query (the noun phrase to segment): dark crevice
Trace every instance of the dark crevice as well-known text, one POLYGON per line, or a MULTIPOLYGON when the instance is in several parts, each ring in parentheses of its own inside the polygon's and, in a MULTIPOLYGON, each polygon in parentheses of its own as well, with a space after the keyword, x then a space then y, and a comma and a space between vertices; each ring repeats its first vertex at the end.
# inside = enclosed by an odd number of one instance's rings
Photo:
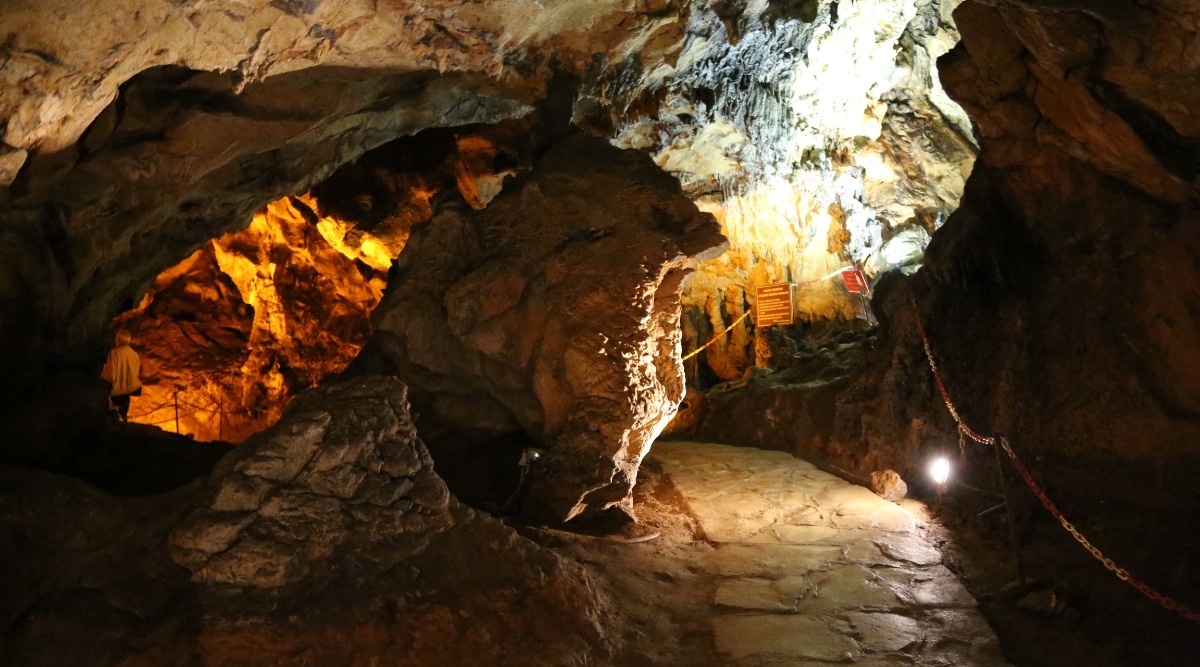
POLYGON ((1164 118, 1151 108, 1133 99, 1115 84, 1102 80, 1091 83, 1089 87, 1099 102, 1122 118, 1145 144, 1148 149, 1171 171, 1190 183, 1200 175, 1200 138, 1188 137, 1181 134, 1164 118))

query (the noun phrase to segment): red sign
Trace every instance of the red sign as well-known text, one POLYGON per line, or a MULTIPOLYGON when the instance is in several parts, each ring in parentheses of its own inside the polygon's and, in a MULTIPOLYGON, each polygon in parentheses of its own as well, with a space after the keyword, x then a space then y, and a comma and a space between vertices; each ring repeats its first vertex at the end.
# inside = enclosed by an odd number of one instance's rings
POLYGON ((847 291, 851 293, 864 294, 868 294, 867 280, 858 268, 842 270, 841 274, 846 286, 847 291))

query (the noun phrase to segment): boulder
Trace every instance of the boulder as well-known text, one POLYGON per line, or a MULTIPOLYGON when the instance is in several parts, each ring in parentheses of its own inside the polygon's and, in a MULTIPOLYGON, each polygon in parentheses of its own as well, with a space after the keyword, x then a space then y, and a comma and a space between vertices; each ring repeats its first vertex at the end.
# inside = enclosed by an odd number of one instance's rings
POLYGON ((290 407, 287 418, 222 461, 207 486, 207 500, 172 533, 170 544, 173 559, 193 572, 195 581, 269 587, 275 587, 300 580, 338 554, 350 554, 363 566, 376 556, 386 553, 385 566, 424 550, 430 538, 455 524, 449 510, 450 496, 443 482, 434 474, 431 461, 405 411, 405 388, 397 381, 374 378, 330 387, 306 394, 290 407))
POLYGON ((402 377, 410 386, 425 438, 485 437, 471 429, 523 430, 548 451, 531 470, 527 489, 535 511, 558 520, 627 503, 639 464, 650 444, 674 414, 683 392, 679 326, 679 288, 695 258, 719 253, 726 245, 713 218, 698 211, 671 177, 661 172, 645 154, 617 149, 600 140, 574 135, 551 148, 538 162, 530 176, 498 196, 482 211, 450 206, 414 229, 391 277, 391 289, 375 312, 374 322, 402 377))
POLYGON ((895 470, 873 471, 870 476, 870 488, 872 492, 887 500, 897 503, 905 497, 908 489, 907 484, 895 470))

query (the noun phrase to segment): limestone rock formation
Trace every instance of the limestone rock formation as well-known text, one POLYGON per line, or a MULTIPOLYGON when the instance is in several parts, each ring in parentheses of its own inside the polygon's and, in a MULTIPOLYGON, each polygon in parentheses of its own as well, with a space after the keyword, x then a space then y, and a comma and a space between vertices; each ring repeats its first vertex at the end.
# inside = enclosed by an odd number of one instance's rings
POLYGON ((873 471, 870 476, 870 488, 876 495, 893 502, 898 502, 904 499, 907 493, 907 484, 895 470, 873 471))
POLYGON ((617 150, 598 140, 576 135, 556 145, 540 159, 529 177, 494 199, 483 211, 445 209, 414 231, 392 277, 394 286, 376 311, 375 326, 398 363, 400 375, 415 388, 413 401, 430 438, 451 437, 455 430, 523 430, 547 448, 547 454, 532 470, 529 492, 551 516, 561 519, 627 502, 642 456, 673 414, 683 392, 678 326, 679 286, 693 259, 722 249, 724 241, 711 217, 698 212, 672 179, 661 172, 641 153, 617 150))
POLYGON ((395 380, 373 379, 309 392, 289 406, 288 418, 225 458, 213 473, 207 505, 192 513, 171 536, 173 558, 191 570, 195 581, 267 587, 276 587, 297 581, 339 554, 352 554, 364 571, 389 567, 397 560, 420 552, 432 537, 455 524, 449 511, 450 497, 406 414, 406 389, 395 380))
POLYGON ((145 499, 115 498, 67 478, 0 467, 0 568, 9 584, 0 600, 0 614, 6 621, 3 661, 30 667, 77 664, 137 666, 187 664, 202 655, 204 663, 272 666, 379 664, 546 666, 603 664, 618 647, 613 633, 617 619, 581 567, 520 537, 509 528, 456 502, 436 474, 408 415, 404 386, 393 378, 365 378, 310 391, 293 402, 277 426, 251 438, 221 462, 207 484, 145 499))
MULTIPOLYGON (((1153 1, 1126 14, 1093 2, 1069 11, 1044 11, 1024 3, 964 4, 956 14, 964 43, 942 62, 947 92, 962 102, 977 124, 983 150, 960 209, 933 239, 918 281, 878 300, 882 318, 892 323, 887 347, 896 351, 870 379, 865 378, 845 397, 846 414, 859 409, 874 415, 872 430, 846 424, 845 442, 861 435, 875 452, 893 447, 875 434, 910 430, 918 419, 947 427, 944 409, 930 409, 926 418, 899 397, 937 407, 935 392, 925 381, 906 390, 895 382, 924 364, 905 290, 915 294, 952 395, 969 421, 1018 439, 1029 453, 1071 452, 1077 463, 1059 462, 1069 469, 1086 459, 1115 457, 1099 467, 1118 477, 1161 456, 1188 470, 1196 458, 1197 375, 1200 325, 1188 305, 1196 300, 1196 233, 1200 228, 1200 126, 1179 110, 1193 104, 1200 92, 1197 54, 1170 46, 1194 42, 1200 35, 1200 9, 1153 1)), ((1178 488, 1166 494, 1180 499, 1188 493, 1178 488)), ((916 445, 927 437, 901 438, 916 445)))
POLYGON ((331 79, 309 70, 250 85, 236 95, 229 77, 178 70, 152 70, 129 82, 112 114, 115 128, 109 136, 94 135, 92 150, 72 149, 53 156, 37 154, 5 194, 5 226, 0 242, 4 254, 18 259, 2 268, 5 330, 12 332, 6 359, 29 384, 43 380, 48 357, 65 357, 78 364, 88 346, 99 343, 112 317, 137 304, 155 276, 221 235, 246 226, 259 208, 285 195, 301 193, 340 164, 367 149, 430 125, 459 124, 526 114, 525 104, 475 95, 452 80, 357 71, 331 79), (394 96, 394 105, 371 108, 378 96, 394 96), (295 102, 286 112, 276 109, 281 99, 295 102), (353 121, 341 122, 339 113, 356 114, 353 121), (281 122, 280 113, 297 120, 281 122))
MULTIPOLYGON (((320 66, 336 76, 338 67, 415 72, 503 74, 506 55, 524 49, 552 51, 564 62, 577 64, 612 45, 613 32, 624 32, 625 49, 639 50, 667 16, 632 29, 624 24, 631 8, 620 2, 602 2, 509 0, 465 7, 450 1, 393 3, 382 7, 366 0, 293 2, 269 1, 197 3, 103 1, 77 7, 22 0, 7 5, 3 22, 10 39, 0 102, 0 116, 9 120, 4 134, 6 176, 13 176, 31 150, 50 154, 71 147, 116 96, 119 87, 139 72, 159 66, 176 65, 199 71, 229 72, 239 93, 253 83, 320 66)), ((371 99, 376 91, 360 90, 358 100, 371 99)), ((355 111, 351 106, 339 110, 338 116, 355 111)))
POLYGON ((245 226, 257 209, 283 196, 302 193, 343 164, 384 143, 426 128, 496 122, 528 114, 557 70, 581 74, 599 57, 619 60, 636 51, 647 57, 673 44, 652 38, 674 19, 676 9, 657 3, 508 0, 487 3, 338 1, 282 2, 269 0, 201 2, 108 0, 82 4, 21 0, 6 3, 1 21, 0 75, 0 255, 11 259, 0 264, 1 396, 8 399, 45 384, 60 360, 83 367, 97 354, 110 318, 136 304, 155 276, 220 235, 245 226))
POLYGON ((651 151, 660 167, 677 176, 702 209, 716 215, 731 243, 730 252, 700 265, 685 289, 684 337, 688 348, 695 348, 737 321, 732 333, 708 348, 689 369, 690 382, 700 387, 740 377, 750 366, 763 364, 766 332, 739 318, 755 305, 755 287, 778 282, 798 283, 793 304, 802 322, 862 318, 862 304, 835 279, 838 269, 857 263, 871 277, 893 268, 916 269, 931 235, 957 206, 976 151, 968 118, 942 91, 934 62, 959 40, 950 12, 959 0, 867 0, 851 3, 824 0, 804 3, 693 3, 680 55, 669 64, 629 62, 605 75, 598 97, 611 104, 617 144, 651 151))
POLYGON ((317 215, 312 197, 286 197, 257 212, 247 229, 222 236, 157 277, 139 306, 119 317, 113 324, 132 330, 142 362, 144 394, 134 400, 130 420, 192 435, 197 439, 235 442, 274 423, 292 396, 343 370, 370 336, 369 314, 381 297, 391 256, 385 239, 360 231, 349 238, 341 220, 317 215))
MULTIPOLYGON (((909 298, 914 296, 949 392, 969 425, 987 434, 1005 433, 1042 479, 1075 503, 1125 503, 1149 514, 1195 507, 1194 475, 1200 470, 1197 387, 1200 322, 1195 316, 1200 211, 1197 207, 1200 134, 1192 117, 1181 113, 1200 93, 1195 54, 1178 45, 1195 43, 1200 31, 1198 10, 1175 3, 1147 2, 1128 15, 1099 2, 1051 10, 1026 2, 966 3, 954 14, 964 42, 940 62, 948 93, 966 107, 977 127, 982 150, 959 209, 933 237, 923 269, 910 279, 891 274, 878 284, 873 306, 882 324, 878 336, 863 340, 854 366, 813 379, 777 372, 688 402, 702 413, 690 418, 726 441, 780 447, 864 474, 888 467, 918 481, 929 453, 957 446, 956 429, 931 378, 909 298), (772 419, 753 419, 764 410, 772 419)), ((967 474, 994 474, 993 452, 967 442, 967 474)), ((1169 565, 1186 546, 1176 545, 1156 555, 1169 565)))

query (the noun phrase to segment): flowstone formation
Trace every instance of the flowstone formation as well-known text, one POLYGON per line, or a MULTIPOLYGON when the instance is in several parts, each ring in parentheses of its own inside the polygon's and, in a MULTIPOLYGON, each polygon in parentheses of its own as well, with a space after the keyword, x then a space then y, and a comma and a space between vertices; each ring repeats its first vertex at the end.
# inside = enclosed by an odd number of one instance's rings
MULTIPOLYGON (((731 243, 729 253, 700 265, 685 287, 685 341, 694 349, 738 320, 756 302, 755 287, 780 282, 798 283, 793 301, 802 322, 863 318, 863 305, 834 279, 838 269, 858 265, 870 278, 892 269, 916 270, 931 235, 957 206, 976 151, 969 120, 942 90, 934 62, 959 40, 951 14, 958 0, 867 0, 855 2, 693 4, 679 55, 669 63, 630 62, 606 76, 595 95, 611 109, 616 144, 650 151, 663 169, 677 176, 701 208, 716 215, 731 243)), ((749 366, 788 366, 788 347, 756 330, 753 321, 743 320, 722 340, 707 349, 689 372, 694 385, 739 378, 749 366)))
POLYGON ((575 134, 550 148, 529 174, 479 212, 450 206, 414 230, 392 277, 393 285, 374 316, 379 350, 414 389, 413 401, 430 438, 487 438, 520 429, 547 451, 531 468, 526 488, 534 512, 563 521, 586 511, 627 506, 641 459, 673 414, 683 394, 679 330, 679 286, 695 260, 721 251, 725 244, 712 217, 702 213, 680 192, 678 184, 638 152, 617 150, 598 140, 575 134))
POLYGON ((136 667, 191 663, 260 666, 415 664, 448 667, 467 665, 538 667, 605 664, 620 645, 613 639, 616 619, 582 567, 520 537, 497 521, 459 504, 432 470, 431 461, 409 418, 405 387, 395 379, 375 377, 322 387, 297 397, 276 426, 251 438, 221 462, 206 484, 147 499, 113 498, 67 478, 0 470, 0 552, 9 584, 0 600, 0 616, 21 619, 5 628, 4 663, 32 667, 84 664, 136 667))

